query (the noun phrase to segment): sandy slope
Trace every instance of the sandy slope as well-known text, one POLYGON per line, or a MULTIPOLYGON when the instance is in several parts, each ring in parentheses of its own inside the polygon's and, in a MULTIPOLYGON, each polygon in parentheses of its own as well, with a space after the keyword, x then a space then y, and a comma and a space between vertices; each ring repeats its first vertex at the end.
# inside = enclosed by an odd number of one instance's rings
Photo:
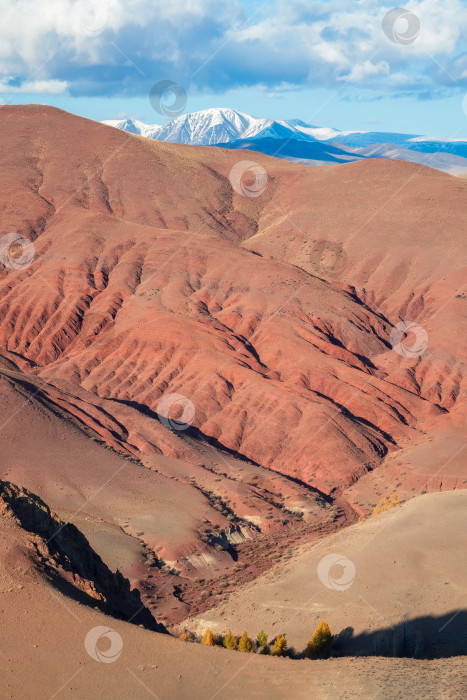
POLYGON ((137 698, 154 697, 164 700, 175 698, 215 698, 227 695, 233 698, 310 698, 310 691, 317 699, 360 698, 412 698, 453 699, 460 696, 467 690, 462 673, 462 660, 457 658, 431 662, 418 660, 373 658, 318 661, 296 661, 242 654, 183 642, 109 617, 62 595, 38 573, 32 541, 34 537, 20 528, 14 518, 3 510, 0 514, 1 543, 0 552, 0 607, 2 623, 0 630, 1 697, 15 699, 31 697, 47 700, 51 698, 137 698), (115 658, 109 661, 105 654, 109 647, 109 640, 84 644, 87 636, 97 625, 111 628, 116 634, 115 658))
POLYGON ((61 600, 48 588, 39 589, 35 586, 32 590, 24 587, 23 591, 9 593, 9 606, 2 616, 0 661, 3 681, 2 697, 16 699, 33 696, 41 700, 49 700, 53 697, 86 700, 91 697, 108 698, 157 698, 161 700, 215 698, 222 697, 283 700, 290 697, 309 699, 310 691, 317 700, 357 699, 377 697, 386 700, 409 697, 419 700, 455 700, 467 691, 463 676, 464 660, 457 658, 434 662, 406 659, 385 659, 375 658, 321 661, 295 661, 255 656, 245 657, 236 652, 194 645, 187 648, 186 643, 149 632, 110 618, 88 609, 82 609, 75 603, 61 600), (85 635, 97 625, 107 625, 118 632, 123 640, 122 654, 116 662, 108 664, 97 662, 89 656, 84 647, 85 635))
POLYGON ((352 626, 356 639, 341 646, 349 653, 370 653, 374 651, 393 653, 404 621, 410 640, 408 654, 441 656, 467 652, 466 599, 467 562, 463 554, 467 544, 467 492, 459 491, 421 496, 403 505, 350 527, 315 544, 306 546, 294 556, 286 566, 277 567, 232 595, 226 603, 188 623, 188 627, 198 629, 210 625, 216 630, 225 631, 230 627, 240 634, 245 624, 254 629, 263 627, 271 638, 282 631, 286 632, 291 644, 301 650, 321 619, 327 620, 334 634, 352 626), (322 558, 335 554, 340 563, 326 565, 322 558), (323 561, 321 575, 318 565, 323 561), (358 637, 367 632, 367 637, 358 637))

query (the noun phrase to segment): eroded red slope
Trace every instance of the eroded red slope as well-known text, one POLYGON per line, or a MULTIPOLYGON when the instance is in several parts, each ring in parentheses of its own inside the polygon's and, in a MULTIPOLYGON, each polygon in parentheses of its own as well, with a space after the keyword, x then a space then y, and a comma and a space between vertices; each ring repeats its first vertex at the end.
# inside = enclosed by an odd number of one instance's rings
MULTIPOLYGON (((78 385, 95 395, 156 412, 161 396, 180 392, 193 403, 195 433, 259 464, 312 484, 328 493, 348 485, 379 464, 385 455, 412 442, 444 410, 454 409, 462 388, 464 359, 459 342, 465 317, 465 301, 460 291, 467 182, 404 162, 376 161, 326 168, 307 168, 253 154, 268 173, 268 183, 261 197, 251 198, 236 194, 228 178, 232 165, 245 158, 245 153, 152 142, 47 107, 1 107, 0 145, 3 154, 2 229, 22 233, 35 241, 35 260, 24 270, 5 269, 0 276, 1 346, 25 359, 22 368, 67 391, 78 385), (421 358, 403 358, 392 350, 388 341, 393 324, 406 317, 427 327, 429 346, 421 358), (323 266, 312 251, 319 240, 343 241, 345 266, 323 266)), ((184 457, 185 442, 132 428, 139 449, 184 457)))

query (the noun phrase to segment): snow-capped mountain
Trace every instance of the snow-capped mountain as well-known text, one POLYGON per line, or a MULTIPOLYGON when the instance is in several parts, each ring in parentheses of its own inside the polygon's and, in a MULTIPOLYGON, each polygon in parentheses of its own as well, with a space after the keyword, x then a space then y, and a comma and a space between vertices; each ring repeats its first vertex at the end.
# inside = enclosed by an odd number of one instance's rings
POLYGON ((309 135, 299 128, 295 128, 292 123, 276 121, 269 119, 259 119, 239 111, 225 108, 205 110, 180 116, 168 122, 165 126, 153 125, 147 125, 139 121, 128 119, 120 121, 105 121, 106 124, 134 133, 166 141, 196 145, 216 145, 241 139, 264 138, 288 138, 292 132, 295 138, 299 139, 308 140, 309 135))
POLYGON ((168 123, 161 131, 161 135, 164 140, 176 142, 200 145, 215 145, 236 140, 245 137, 255 138, 272 124, 271 120, 259 119, 235 110, 227 109, 208 109, 202 111, 181 116, 168 123))
POLYGON ((125 131, 131 133, 149 138, 156 139, 158 138, 158 134, 162 128, 160 125, 148 125, 135 119, 126 119, 122 120, 106 120, 101 122, 108 125, 125 131))
POLYGON ((408 160, 457 174, 467 172, 467 141, 453 140, 437 140, 414 134, 356 131, 342 131, 329 127, 314 126, 297 119, 281 121, 257 118, 236 110, 225 108, 215 108, 183 115, 172 120, 164 125, 149 125, 137 120, 127 119, 119 121, 111 120, 103 122, 117 128, 152 139, 195 145, 222 145, 227 148, 256 150, 274 156, 313 165, 320 165, 332 162, 341 162, 376 157, 408 160))

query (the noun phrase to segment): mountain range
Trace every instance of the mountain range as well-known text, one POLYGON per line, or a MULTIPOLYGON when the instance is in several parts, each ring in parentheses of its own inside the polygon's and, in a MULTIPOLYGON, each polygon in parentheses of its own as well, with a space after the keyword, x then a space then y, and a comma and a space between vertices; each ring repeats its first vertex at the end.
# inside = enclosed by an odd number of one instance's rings
POLYGON ((246 149, 309 165, 322 165, 373 158, 396 159, 410 161, 455 174, 467 174, 467 141, 454 139, 435 139, 416 134, 404 134, 392 132, 342 131, 329 127, 321 127, 308 124, 298 119, 280 121, 255 117, 236 110, 225 108, 213 108, 183 115, 172 120, 163 126, 155 124, 149 125, 135 119, 107 120, 103 123, 137 135, 162 141, 195 145, 223 146, 227 148, 246 149))

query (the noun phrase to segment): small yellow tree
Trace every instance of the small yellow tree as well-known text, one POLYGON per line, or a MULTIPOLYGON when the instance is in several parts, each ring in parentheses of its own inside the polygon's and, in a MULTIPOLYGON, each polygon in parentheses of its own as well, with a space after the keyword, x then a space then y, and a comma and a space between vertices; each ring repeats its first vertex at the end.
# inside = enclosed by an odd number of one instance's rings
POLYGON ((247 633, 247 629, 244 629, 239 641, 238 647, 238 651, 243 652, 251 652, 252 648, 252 645, 247 633))
POLYGON ((398 506, 401 504, 396 494, 392 493, 391 496, 382 498, 379 503, 373 510, 371 515, 374 516, 379 514, 382 512, 398 506))
POLYGON ((229 629, 223 640, 223 646, 228 649, 235 650, 236 648, 236 639, 234 635, 232 633, 230 629, 229 629))
POLYGON ((287 649, 287 643, 285 635, 278 635, 275 640, 273 648, 272 654, 276 656, 284 656, 287 649))
POLYGON ((207 628, 204 633, 201 640, 201 644, 212 646, 214 646, 215 645, 213 633, 211 629, 207 628))
POLYGON ((319 655, 328 653, 332 647, 333 643, 333 638, 329 626, 325 621, 321 621, 314 633, 312 638, 308 641, 306 653, 307 657, 310 658, 315 655, 319 655))
POLYGON ((180 634, 180 639, 184 641, 192 642, 193 641, 193 637, 191 633, 189 632, 182 632, 184 633, 180 634))
POLYGON ((263 629, 258 633, 257 638, 257 643, 259 647, 264 647, 268 642, 267 636, 263 629))

